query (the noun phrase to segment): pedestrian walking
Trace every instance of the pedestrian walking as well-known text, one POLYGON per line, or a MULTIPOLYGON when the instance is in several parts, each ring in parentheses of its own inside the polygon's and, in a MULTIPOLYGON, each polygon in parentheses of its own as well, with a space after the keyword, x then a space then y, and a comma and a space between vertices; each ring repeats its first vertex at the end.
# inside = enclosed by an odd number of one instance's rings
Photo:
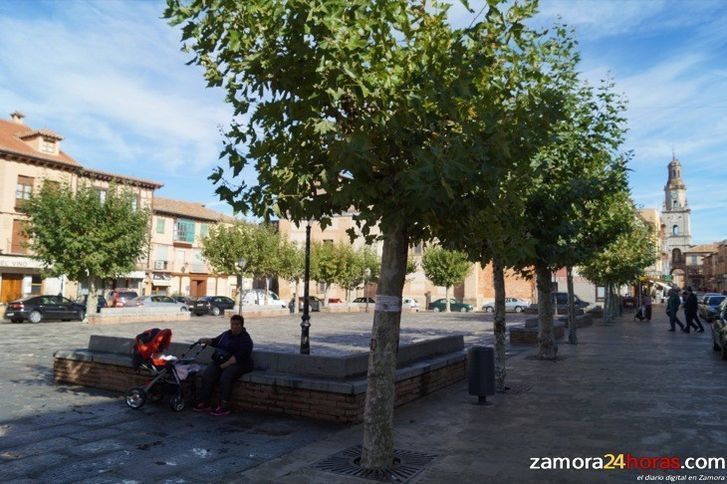
POLYGON ((685 293, 684 310, 686 321, 686 327, 685 332, 689 333, 691 327, 694 327, 695 332, 704 332, 704 328, 697 314, 698 308, 698 303, 697 296, 689 285, 685 293))
POLYGON ((642 297, 642 302, 645 310, 644 312, 644 316, 647 321, 651 321, 652 311, 652 299, 648 293, 644 293, 642 297))
POLYGON ((685 330, 684 326, 678 318, 678 310, 681 302, 677 290, 673 288, 669 290, 666 309, 666 313, 669 318, 670 327, 669 331, 674 332, 675 330, 675 326, 678 325, 683 332, 685 330))

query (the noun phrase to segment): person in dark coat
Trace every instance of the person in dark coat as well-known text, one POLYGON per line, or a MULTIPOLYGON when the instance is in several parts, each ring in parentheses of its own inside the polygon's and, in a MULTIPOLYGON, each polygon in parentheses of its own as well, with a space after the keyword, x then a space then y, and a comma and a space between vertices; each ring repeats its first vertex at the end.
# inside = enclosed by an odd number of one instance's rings
POLYGON ((675 332, 675 325, 678 325, 683 332, 685 330, 684 326, 678 318, 678 311, 680 304, 680 299, 677 290, 672 287, 669 291, 669 296, 667 301, 666 312, 669 318, 670 326, 669 331, 675 332))
POLYGON ((233 315, 230 320, 230 329, 224 332, 215 338, 200 338, 197 343, 213 346, 216 350, 212 358, 213 362, 207 366, 202 376, 202 388, 199 402, 193 407, 193 411, 208 412, 212 415, 221 416, 229 414, 229 402, 234 382, 243 374, 252 371, 253 365, 251 355, 253 348, 253 342, 250 336, 244 328, 244 318, 240 315, 233 315), (219 381, 220 398, 219 405, 213 409, 210 405, 210 401, 214 384, 219 381))
POLYGON ((685 332, 689 333, 691 327, 693 326, 696 332, 704 332, 704 328, 697 314, 698 310, 698 300, 696 295, 690 286, 687 286, 686 297, 683 305, 686 321, 686 327, 685 332))

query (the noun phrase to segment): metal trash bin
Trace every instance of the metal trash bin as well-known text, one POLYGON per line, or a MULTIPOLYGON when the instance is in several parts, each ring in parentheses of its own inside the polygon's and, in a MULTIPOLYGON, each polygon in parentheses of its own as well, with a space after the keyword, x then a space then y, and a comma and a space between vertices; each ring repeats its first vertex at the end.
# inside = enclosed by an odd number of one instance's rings
POLYGON ((482 346, 473 346, 468 350, 467 357, 467 366, 468 388, 469 394, 478 396, 478 403, 483 404, 487 404, 486 396, 495 394, 495 369, 494 348, 482 346))

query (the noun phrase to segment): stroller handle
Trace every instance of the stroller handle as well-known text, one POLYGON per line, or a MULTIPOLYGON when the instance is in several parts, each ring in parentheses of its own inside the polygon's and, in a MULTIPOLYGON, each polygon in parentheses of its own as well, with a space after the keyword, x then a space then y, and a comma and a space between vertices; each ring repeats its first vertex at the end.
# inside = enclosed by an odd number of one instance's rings
POLYGON ((187 354, 194 348, 197 346, 201 346, 200 347, 195 353, 192 357, 192 359, 194 359, 205 349, 207 345, 199 342, 200 341, 195 341, 197 342, 192 343, 182 355, 179 356, 180 360, 183 359, 187 358, 187 354))

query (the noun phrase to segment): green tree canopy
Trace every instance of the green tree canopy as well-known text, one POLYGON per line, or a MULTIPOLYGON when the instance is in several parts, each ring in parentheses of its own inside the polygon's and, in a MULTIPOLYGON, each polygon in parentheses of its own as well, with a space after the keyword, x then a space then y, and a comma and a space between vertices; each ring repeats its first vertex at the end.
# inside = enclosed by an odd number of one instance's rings
POLYGON ((438 246, 433 246, 425 250, 422 259, 422 266, 426 277, 436 285, 445 287, 446 307, 446 312, 450 312, 449 289, 454 285, 461 283, 469 273, 471 268, 471 264, 466 254, 459 251, 448 250, 438 246))
MULTIPOLYGON (((74 192, 67 186, 56 187, 45 183, 40 191, 31 198, 23 208, 28 217, 26 232, 30 239, 29 245, 34 257, 43 264, 46 273, 56 276, 64 274, 72 281, 89 281, 89 295, 95 295, 95 278, 103 279, 119 277, 134 270, 135 266, 148 251, 149 211, 133 205, 136 195, 129 189, 114 185, 109 187, 105 200, 101 200, 98 193, 93 187, 82 185, 74 192)), ((87 299, 87 314, 95 314, 97 301, 94 296, 87 299)))
MULTIPOLYGON (((432 225, 450 215, 462 195, 487 178, 481 176, 491 162, 484 156, 471 156, 503 143, 499 142, 500 103, 511 89, 507 79, 513 58, 531 66, 528 76, 534 83, 556 66, 543 58, 538 39, 523 23, 535 12, 536 1, 513 4, 491 0, 483 19, 460 31, 450 28, 446 4, 436 2, 427 5, 407 0, 328 0, 324 1, 248 0, 244 2, 168 0, 165 16, 182 27, 184 47, 194 54, 191 62, 203 67, 209 86, 223 86, 236 116, 227 133, 223 155, 230 169, 218 168, 212 177, 220 197, 241 212, 268 218, 285 214, 296 223, 314 217, 325 227, 331 216, 353 209, 363 235, 369 236, 373 225, 380 226, 383 248, 377 298, 401 299, 409 245, 433 237, 432 225), (478 103, 462 103, 477 78, 492 88, 473 115, 470 109, 478 103), (463 128, 476 121, 487 125, 489 137, 461 143, 463 128), (235 179, 247 165, 252 165, 258 176, 254 186, 235 179), (509 59, 500 56, 506 49, 514 53, 509 59)), ((364 426, 362 466, 379 469, 390 464, 393 448, 392 434, 394 382, 400 313, 381 310, 375 312, 364 426)))

